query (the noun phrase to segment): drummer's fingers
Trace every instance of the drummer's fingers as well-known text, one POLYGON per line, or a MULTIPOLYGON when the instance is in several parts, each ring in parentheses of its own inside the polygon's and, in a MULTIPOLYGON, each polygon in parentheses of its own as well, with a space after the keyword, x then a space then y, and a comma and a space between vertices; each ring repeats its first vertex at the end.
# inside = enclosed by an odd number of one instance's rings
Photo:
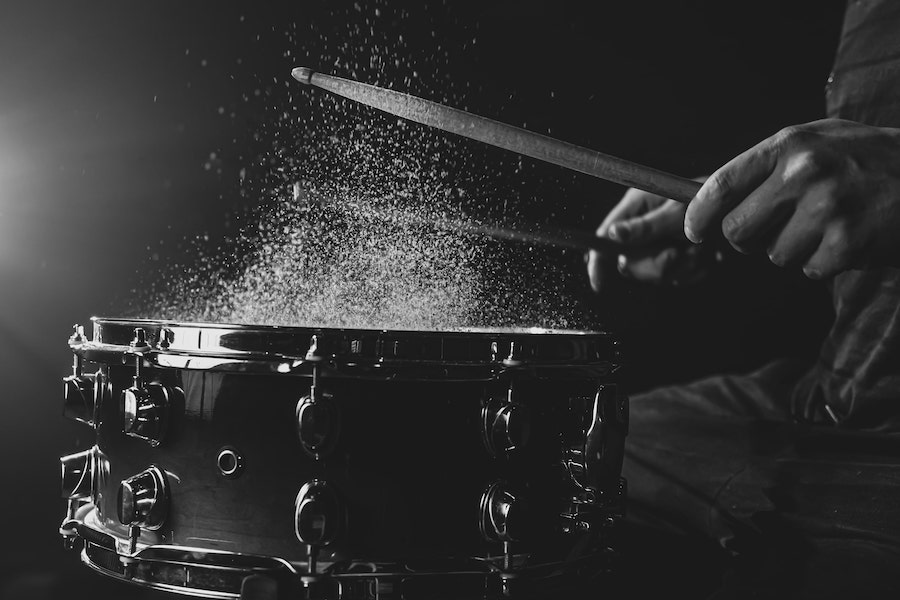
MULTIPOLYGON (((610 227, 614 225, 640 215, 653 211, 667 200, 658 195, 634 188, 630 188, 602 221, 596 232, 597 237, 609 238, 610 227)), ((592 289, 596 292, 600 292, 604 286, 604 280, 611 274, 610 266, 616 255, 605 254, 595 250, 590 250, 585 256, 590 284, 592 289)))
POLYGON ((696 243, 701 242, 715 225, 721 222, 724 216, 728 213, 770 176, 776 167, 779 151, 784 145, 789 135, 788 130, 784 130, 765 140, 734 158, 716 171, 706 180, 686 209, 684 231, 688 239, 696 243))
MULTIPOLYGON (((663 200, 661 197, 631 187, 605 217, 596 231, 596 236, 602 238, 608 238, 608 232, 611 225, 624 219, 646 212, 663 200)), ((598 292, 602 290, 605 277, 609 276, 611 263, 615 260, 615 255, 605 254, 595 250, 590 250, 585 257, 590 284, 593 291, 598 292)))
POLYGON ((826 230, 817 249, 812 254, 803 266, 803 271, 806 276, 812 279, 823 279, 832 277, 852 267, 861 252, 862 247, 859 241, 860 236, 847 235, 848 232, 844 224, 839 224, 826 230))
POLYGON ((684 206, 672 200, 668 200, 661 205, 647 213, 617 222, 612 224, 608 231, 608 237, 629 246, 642 246, 650 244, 655 244, 661 241, 671 241, 681 237, 683 228, 684 206))
POLYGON ((777 174, 764 181, 730 212, 722 219, 722 231, 725 238, 733 248, 745 254, 766 248, 777 235, 779 231, 793 216, 798 204, 797 198, 803 192, 792 186, 785 186, 777 174))
POLYGON ((660 283, 665 281, 670 270, 677 260, 679 252, 676 247, 670 247, 656 253, 640 256, 619 255, 617 262, 617 269, 624 277, 648 283, 660 283))
POLYGON ((658 195, 634 188, 629 188, 621 199, 606 216, 601 223, 596 232, 597 237, 608 237, 609 228, 615 223, 622 221, 647 212, 651 210, 663 202, 665 200, 658 195))
POLYGON ((608 281, 611 277, 616 277, 615 262, 616 258, 615 255, 601 253, 591 249, 585 256, 585 261, 587 265, 588 279, 591 284, 591 289, 598 293, 603 291, 608 281))
POLYGON ((587 271, 591 287, 594 292, 601 292, 603 288, 605 279, 608 275, 609 268, 606 264, 610 261, 610 257, 594 250, 590 250, 586 255, 587 271))

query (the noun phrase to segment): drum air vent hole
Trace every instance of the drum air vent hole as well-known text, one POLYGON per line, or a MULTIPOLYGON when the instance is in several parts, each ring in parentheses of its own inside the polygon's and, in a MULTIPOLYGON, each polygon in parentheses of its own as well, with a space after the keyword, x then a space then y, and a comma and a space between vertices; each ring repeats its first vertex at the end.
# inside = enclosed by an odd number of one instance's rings
POLYGON ((234 478, 239 475, 243 466, 241 457, 234 448, 226 447, 220 450, 217 457, 217 465, 221 475, 227 478, 234 478))

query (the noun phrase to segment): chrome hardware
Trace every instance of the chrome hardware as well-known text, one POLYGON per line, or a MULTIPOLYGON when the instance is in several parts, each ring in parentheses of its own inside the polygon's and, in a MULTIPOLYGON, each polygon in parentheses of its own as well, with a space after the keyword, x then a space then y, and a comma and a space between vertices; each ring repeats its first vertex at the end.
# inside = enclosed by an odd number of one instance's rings
POLYGON ((150 350, 145 331, 142 327, 133 328, 134 336, 130 343, 126 355, 122 357, 124 363, 128 354, 134 355, 135 372, 132 386, 121 393, 124 422, 124 433, 144 440, 156 447, 164 437, 166 421, 166 411, 169 401, 169 394, 167 389, 158 384, 144 385, 142 374, 143 354, 150 350))
MULTIPOLYGON (((75 549, 78 538, 78 534, 72 518, 67 517, 60 526, 58 531, 63 541, 63 545, 64 549, 69 550, 75 549)), ((70 509, 67 514, 74 514, 74 510, 70 509)))
POLYGON ((314 365, 312 372, 312 382, 309 395, 302 398, 298 401, 295 411, 297 431, 303 450, 309 455, 319 459, 330 452, 336 444, 340 429, 340 413, 330 395, 318 391, 317 381, 318 377, 318 365, 314 365))
POLYGON ((217 466, 221 475, 227 478, 232 479, 237 478, 241 474, 243 467, 243 459, 236 449, 227 445, 219 451, 216 461, 217 466))
POLYGON ((306 361, 315 362, 323 360, 323 356, 319 353, 318 344, 318 336, 313 334, 310 338, 309 346, 305 358, 306 361))
POLYGON ((168 515, 169 496, 166 476, 161 470, 154 466, 138 474, 122 481, 119 486, 117 502, 118 506, 118 518, 122 525, 139 527, 152 530, 157 529, 162 525, 168 515))
POLYGON ((146 331, 141 327, 136 327, 134 330, 134 337, 129 344, 129 348, 135 353, 145 352, 150 349, 146 336, 146 331))
POLYGON ((518 493, 510 490, 505 482, 499 481, 489 486, 482 494, 479 505, 479 530, 485 540, 504 542, 518 541, 527 536, 527 506, 518 493))
POLYGON ((601 385, 583 417, 587 417, 576 429, 573 442, 564 448, 563 463, 572 481, 589 496, 606 493, 617 485, 623 459, 624 438, 627 432, 627 397, 620 395, 616 385, 601 385))
MULTIPOLYGON (((141 527, 138 525, 129 525, 128 530, 127 555, 134 555, 137 551, 137 546, 141 531, 141 527)), ((127 565, 132 562, 128 556, 121 556, 120 559, 123 563, 127 565)))
POLYGON ((518 348, 515 341, 510 341, 510 347, 508 356, 502 361, 504 366, 512 368, 521 366, 525 363, 521 358, 521 349, 518 348))
POLYGON ((61 472, 61 496, 67 500, 66 516, 58 529, 66 548, 70 549, 74 548, 77 535, 76 522, 76 514, 82 506, 89 505, 99 487, 97 483, 98 471, 98 449, 95 445, 91 449, 65 456, 60 458, 61 472))
POLYGON ((77 324, 73 326, 73 334, 69 337, 68 342, 71 347, 77 346, 82 344, 86 342, 87 338, 85 335, 85 331, 83 326, 77 324))
POLYGON ((145 440, 153 446, 159 445, 164 438, 166 431, 166 420, 170 396, 168 389, 163 385, 156 383, 152 383, 145 386, 141 384, 139 377, 135 377, 135 385, 122 392, 122 403, 124 418, 124 431, 130 436, 145 440))
POLYGON ((529 436, 530 426, 528 419, 528 412, 525 406, 515 403, 509 403, 498 411, 492 427, 492 437, 495 450, 501 450, 507 452, 511 452, 525 445, 529 436))
POLYGON ((595 498, 593 494, 588 493, 586 494, 575 495, 570 499, 565 511, 560 514, 562 520, 561 529, 563 533, 571 533, 586 532, 592 530, 595 517, 595 498))
POLYGON ((70 550, 74 549, 79 536, 77 527, 79 523, 77 516, 81 508, 87 506, 91 506, 87 500, 82 500, 71 498, 67 500, 67 506, 66 515, 59 527, 58 532, 62 539, 64 548, 70 550))
MULTIPOLYGON (((231 599, 246 598, 300 598, 300 595, 285 595, 283 585, 299 574, 294 566, 283 558, 217 551, 197 547, 156 544, 147 546, 135 544, 135 550, 129 551, 134 534, 130 532, 124 544, 114 548, 86 540, 86 550, 81 559, 100 573, 119 579, 123 578, 141 586, 160 591, 151 595, 156 598, 177 598, 186 596, 198 598, 231 599), (278 582, 276 596, 265 593, 273 590, 268 586, 248 590, 247 581, 259 578, 278 582)), ((106 535, 90 526, 84 525, 79 529, 90 534, 106 535)), ((338 596, 322 594, 314 598, 335 598, 338 596)), ((126 588, 121 597, 131 597, 126 588)))
POLYGON ((295 500, 294 533, 298 540, 307 546, 308 562, 308 574, 316 574, 316 558, 319 549, 333 542, 340 534, 344 526, 345 520, 344 510, 334 489, 324 481, 312 480, 302 486, 295 500))
MULTIPOLYGON (((164 438, 166 432, 168 407, 170 402, 170 392, 166 387, 158 383, 144 384, 142 373, 142 360, 140 356, 135 356, 135 373, 132 386, 122 392, 123 429, 126 434, 146 441, 153 446, 159 445, 164 438)), ((147 345, 142 328, 136 328, 132 347, 141 348, 140 344, 147 345)))
POLYGON ((337 495, 332 487, 322 480, 312 480, 302 486, 295 500, 295 508, 294 529, 297 539, 302 543, 313 546, 325 546, 334 541, 341 529, 342 511, 337 495))
MULTIPOLYGON (((87 375, 83 374, 84 366, 84 358, 79 354, 74 352, 72 374, 64 379, 64 392, 63 415, 69 418, 93 426, 94 422, 94 410, 96 403, 94 386, 96 375, 92 374, 87 375)), ((83 326, 75 325, 73 334, 69 337, 68 344, 73 349, 84 344, 87 340, 84 334, 83 326)))
POLYGON ((78 500, 91 498, 94 488, 95 459, 97 450, 95 447, 88 450, 68 455, 60 458, 61 470, 61 489, 62 497, 71 500, 78 500))
POLYGON ((528 408, 524 405, 513 401, 513 391, 511 386, 506 398, 489 398, 484 404, 482 410, 482 428, 483 440, 488 451, 492 457, 507 456, 521 450, 527 445, 531 432, 531 421, 528 408))
POLYGON ((127 545, 124 553, 118 555, 119 561, 123 568, 123 575, 126 580, 133 579, 138 561, 136 556, 138 549, 138 541, 142 531, 139 525, 133 524, 128 526, 128 534, 127 545))
POLYGON ((606 494, 603 504, 598 503, 593 494, 585 493, 573 495, 568 504, 565 511, 560 514, 562 521, 561 530, 565 533, 572 533, 589 531, 595 527, 613 526, 621 518, 625 516, 625 503, 627 492, 627 483, 625 479, 620 477, 614 494, 606 494))
POLYGON ((313 457, 320 458, 334 447, 337 437, 339 422, 339 414, 333 402, 329 397, 320 394, 318 398, 311 396, 305 396, 298 403, 296 408, 297 428, 299 438, 304 451, 313 457))
POLYGON ((157 343, 157 348, 160 350, 168 350, 172 343, 174 338, 174 333, 171 329, 165 328, 160 329, 159 337, 157 343))
MULTIPOLYGON (((64 389, 63 416, 91 426, 95 425, 94 413, 97 402, 96 394, 100 391, 94 387, 98 374, 91 374, 85 375, 81 373, 81 365, 79 364, 73 369, 75 373, 63 379, 64 389)), ((76 356, 76 363, 80 363, 80 357, 76 356)))

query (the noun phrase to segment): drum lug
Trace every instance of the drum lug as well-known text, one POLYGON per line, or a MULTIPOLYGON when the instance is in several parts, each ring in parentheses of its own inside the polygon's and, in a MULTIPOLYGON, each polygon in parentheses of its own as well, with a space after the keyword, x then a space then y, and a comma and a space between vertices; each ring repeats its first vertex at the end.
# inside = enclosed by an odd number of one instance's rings
POLYGON ((627 397, 621 394, 617 385, 600 385, 592 401, 584 408, 574 407, 573 414, 576 421, 568 441, 564 442, 563 455, 563 466, 571 481, 579 489, 579 496, 592 502, 601 501, 603 496, 615 493, 624 455, 624 438, 627 432, 627 418, 628 412, 627 397))
POLYGON ((74 351, 87 341, 84 332, 83 326, 75 325, 73 334, 69 338, 68 342, 74 353, 72 374, 63 379, 64 389, 63 415, 71 419, 91 426, 95 426, 95 410, 97 403, 95 384, 97 374, 84 374, 84 360, 82 356, 74 351))
POLYGON ((165 436, 169 398, 169 392, 166 387, 158 383, 152 383, 145 386, 136 377, 135 385, 122 392, 122 402, 124 417, 124 430, 127 435, 146 441, 152 446, 158 446, 163 440, 165 436))
POLYGON ((482 438, 486 448, 491 456, 495 458, 509 457, 521 453, 526 446, 531 435, 531 419, 528 407, 514 400, 513 386, 511 382, 506 398, 489 397, 482 406, 482 438))
POLYGON ((481 496, 480 507, 479 529, 485 541, 506 542, 521 541, 527 534, 526 528, 529 522, 528 505, 522 498, 520 492, 512 490, 504 481, 497 481, 488 487, 481 496))
POLYGON ((63 415, 68 418, 95 427, 95 412, 97 390, 95 386, 97 374, 83 374, 79 373, 63 378, 64 388, 63 415))
POLYGON ((318 389, 318 375, 319 365, 314 363, 312 371, 312 381, 309 394, 298 401, 295 411, 297 434, 303 449, 307 454, 318 460, 322 458, 332 451, 336 445, 340 430, 340 414, 334 401, 330 395, 318 389))
POLYGON ((79 516, 85 508, 91 507, 97 500, 104 482, 109 473, 109 461, 97 445, 87 450, 65 456, 60 458, 61 474, 61 495, 67 502, 66 516, 60 526, 59 531, 66 548, 73 549, 78 536, 77 525, 83 520, 79 516))
POLYGON ((152 466, 144 471, 122 481, 119 486, 117 501, 118 509, 118 519, 123 525, 151 530, 160 528, 168 515, 169 495, 167 479, 164 473, 158 467, 152 466))
POLYGON ((71 500, 82 500, 91 498, 95 487, 95 475, 98 450, 96 446, 87 450, 65 456, 60 458, 61 472, 61 490, 63 498, 71 500))
POLYGON ((624 441, 628 425, 628 399, 615 384, 600 385, 594 398, 582 405, 576 401, 572 413, 575 422, 563 447, 563 467, 575 489, 561 514, 561 530, 565 533, 578 533, 615 523, 625 512, 626 481, 620 477, 624 452, 624 441))
POLYGON ((123 429, 126 434, 148 442, 152 446, 158 446, 164 439, 167 427, 168 409, 170 402, 170 391, 160 383, 145 384, 142 373, 143 360, 140 351, 147 347, 144 330, 136 327, 134 340, 130 344, 135 350, 135 373, 132 386, 122 392, 123 429))
POLYGON ((65 456, 60 458, 61 474, 61 495, 67 502, 66 516, 59 528, 59 532, 67 549, 73 549, 77 538, 76 523, 76 512, 81 506, 90 502, 94 495, 96 488, 96 460, 97 446, 87 450, 65 456))
POLYGON ((334 542, 344 529, 346 518, 343 507, 334 488, 324 481, 314 479, 304 484, 297 494, 294 505, 294 532, 297 539, 307 546, 308 564, 308 575, 316 575, 316 560, 319 549, 334 542))

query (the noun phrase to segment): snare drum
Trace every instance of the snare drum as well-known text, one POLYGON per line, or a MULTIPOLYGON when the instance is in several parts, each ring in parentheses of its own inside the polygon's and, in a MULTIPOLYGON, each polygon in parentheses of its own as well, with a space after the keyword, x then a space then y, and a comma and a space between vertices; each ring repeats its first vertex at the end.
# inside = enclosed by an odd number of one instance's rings
POLYGON ((623 514, 626 494, 621 468, 628 417, 627 398, 617 381, 620 366, 616 341, 606 332, 480 329, 437 332, 274 327, 95 318, 90 340, 79 326, 68 342, 74 354, 73 374, 65 378, 65 415, 94 429, 94 446, 62 458, 62 494, 69 506, 59 532, 70 545, 82 547, 81 560, 100 573, 157 589, 206 598, 249 598, 251 584, 270 590, 272 598, 415 598, 524 596, 610 569, 615 524, 623 514))

